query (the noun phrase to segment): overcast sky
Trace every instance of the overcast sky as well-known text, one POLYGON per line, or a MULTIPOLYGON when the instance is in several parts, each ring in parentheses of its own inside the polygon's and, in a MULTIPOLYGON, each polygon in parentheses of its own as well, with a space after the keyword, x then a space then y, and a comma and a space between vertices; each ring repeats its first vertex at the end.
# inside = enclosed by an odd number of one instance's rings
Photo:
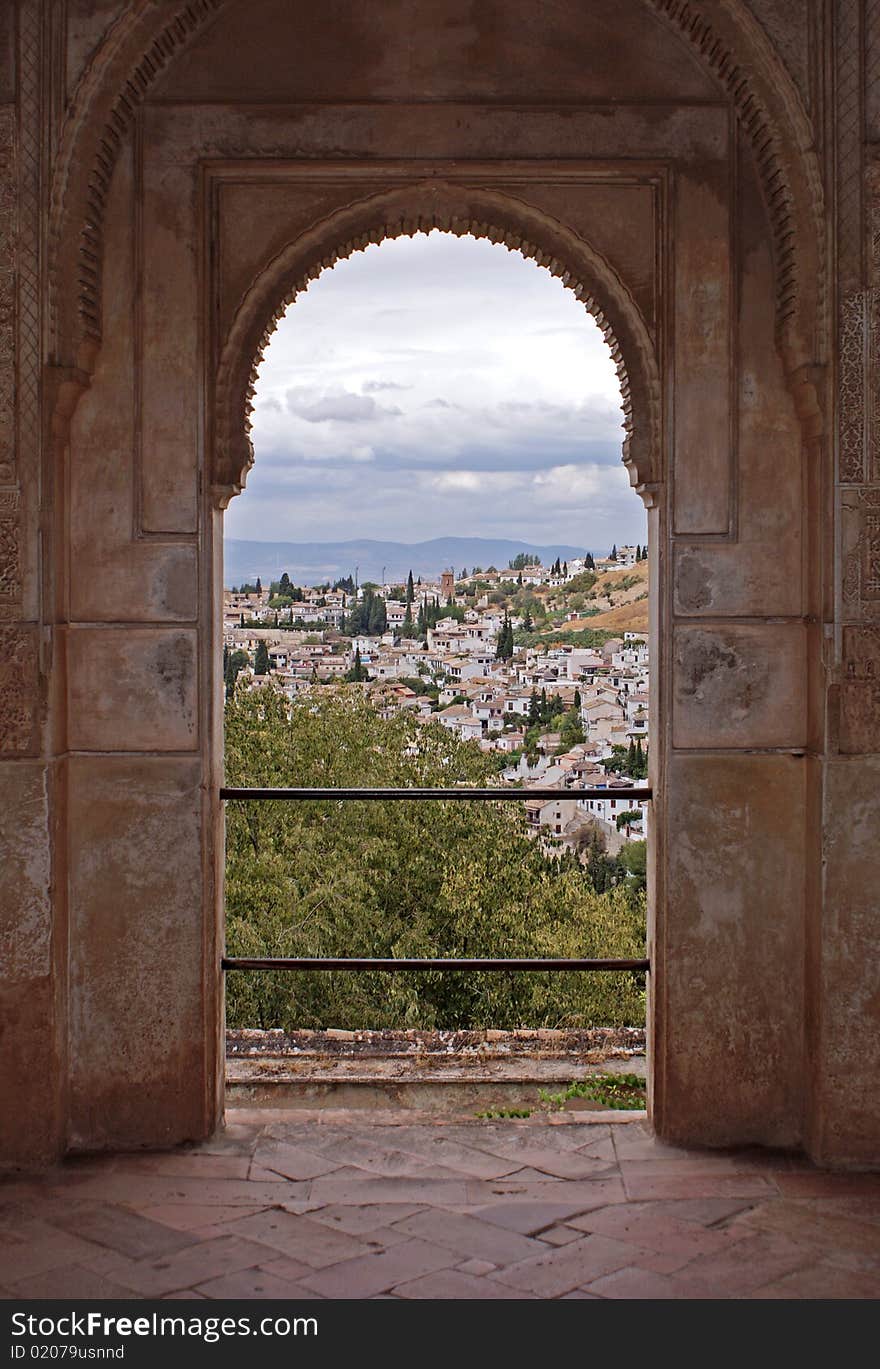
POLYGON ((366 537, 413 542, 437 536, 500 536, 603 548, 605 543, 646 541, 646 514, 621 465, 621 420, 616 373, 598 327, 575 297, 544 269, 497 244, 435 232, 373 244, 325 272, 290 307, 267 348, 257 387, 253 432, 256 459, 243 495, 232 501, 224 522, 228 537, 264 540, 319 541, 366 537))

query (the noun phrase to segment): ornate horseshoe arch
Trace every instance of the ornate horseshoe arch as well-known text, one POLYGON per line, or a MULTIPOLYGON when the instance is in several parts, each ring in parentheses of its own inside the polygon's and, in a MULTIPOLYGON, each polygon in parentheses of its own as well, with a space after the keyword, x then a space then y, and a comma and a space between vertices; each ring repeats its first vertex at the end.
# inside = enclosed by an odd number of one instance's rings
MULTIPOLYGON (((710 6, 698 0, 645 0, 646 4, 693 50, 727 95, 752 146, 771 227, 775 263, 777 328, 788 371, 822 360, 826 312, 824 215, 822 182, 810 120, 789 73, 753 13, 742 0, 720 0, 710 6)), ((118 151, 129 130, 136 109, 166 68, 232 0, 189 0, 185 5, 138 0, 112 26, 79 83, 62 130, 51 194, 49 248, 53 350, 57 363, 90 371, 101 340, 101 282, 105 202, 118 151)))
POLYGON ((661 434, 661 389, 655 349, 644 320, 627 287, 606 260, 569 229, 509 194, 432 181, 422 182, 356 202, 316 224, 263 266, 239 305, 225 339, 215 339, 214 355, 219 355, 211 403, 209 476, 216 504, 223 508, 243 487, 254 458, 249 426, 257 373, 265 349, 282 315, 303 289, 323 271, 370 244, 435 228, 461 235, 471 235, 516 249, 561 279, 597 321, 611 352, 620 383, 624 424, 623 460, 635 489, 650 507, 662 477, 661 434))

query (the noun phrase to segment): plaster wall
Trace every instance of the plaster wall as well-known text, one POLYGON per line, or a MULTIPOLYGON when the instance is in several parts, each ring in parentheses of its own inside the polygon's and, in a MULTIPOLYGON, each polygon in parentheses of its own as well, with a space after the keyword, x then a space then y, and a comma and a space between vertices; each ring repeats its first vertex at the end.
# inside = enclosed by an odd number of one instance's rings
POLYGON ((434 224, 525 245, 600 312, 622 369, 631 424, 627 465, 650 509, 655 811, 650 841, 652 1118, 660 1135, 692 1144, 802 1145, 830 1164, 876 1163, 879 1114, 869 1080, 880 999, 876 976, 877 819, 872 768, 880 748, 875 512, 880 498, 874 402, 879 269, 868 228, 879 220, 870 151, 839 118, 831 147, 828 129, 841 89, 863 106, 865 60, 880 43, 856 2, 711 6, 716 40, 697 43, 664 0, 534 4, 425 0, 363 12, 334 0, 330 13, 275 0, 207 0, 173 29, 177 6, 18 2, 10 35, 16 70, 0 77, 0 343, 0 796, 0 1090, 13 1089, 21 1107, 0 1124, 0 1155, 15 1162, 76 1149, 165 1144, 209 1133, 222 1113, 219 678, 220 509, 243 483, 249 457, 244 420, 253 366, 273 317, 320 267, 372 237, 434 224), (754 131, 770 107, 776 164, 754 131), (745 87, 718 56, 725 42, 737 46, 745 87), (836 41, 833 70, 824 56, 829 23, 836 41))

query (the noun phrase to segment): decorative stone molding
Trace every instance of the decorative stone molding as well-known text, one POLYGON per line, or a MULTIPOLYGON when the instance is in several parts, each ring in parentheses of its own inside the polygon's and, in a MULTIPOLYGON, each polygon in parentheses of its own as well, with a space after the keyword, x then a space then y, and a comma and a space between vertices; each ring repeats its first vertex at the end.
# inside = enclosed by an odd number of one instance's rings
POLYGON ((842 506, 843 537, 846 556, 842 589, 847 615, 862 618, 880 619, 880 488, 875 487, 846 492, 842 506))
POLYGON ((0 107, 0 488, 13 483, 15 464, 15 311, 17 227, 16 223, 17 179, 15 137, 15 111, 13 106, 0 107))
POLYGON ((843 650, 844 666, 840 692, 840 752, 859 755, 880 752, 880 626, 846 626, 843 631, 843 650))
POLYGON ((611 351, 620 382, 625 434, 623 459, 635 489, 650 507, 661 477, 661 395, 658 365, 649 333, 633 298, 608 263, 569 229, 507 193, 430 181, 367 197, 315 225, 264 267, 240 303, 227 337, 218 341, 220 360, 216 376, 211 483, 218 506, 224 507, 243 487, 254 457, 249 425, 258 370, 266 346, 282 315, 300 292, 325 269, 372 243, 436 228, 461 235, 470 234, 516 249, 560 278, 594 316, 611 351))
POLYGON ((80 365, 88 363, 101 336, 101 274, 105 201, 121 143, 128 134, 135 110, 154 81, 179 51, 228 0, 190 0, 183 6, 176 0, 134 0, 113 23, 78 84, 61 135, 52 186, 49 233, 50 301, 54 330, 64 341, 84 344, 82 356, 75 358, 80 365), (59 281, 76 280, 79 288, 75 301, 61 298, 59 281), (70 317, 56 315, 68 305, 74 306, 70 317), (72 230, 76 240, 65 242, 67 230, 72 230))
MULTIPOLYGON (((18 238, 17 206, 18 174, 16 151, 15 108, 9 105, 0 109, 0 624, 20 617, 21 587, 20 542, 20 498, 16 478, 16 305, 18 238)), ((4 713, 0 710, 0 751, 4 748, 4 713)))
POLYGON ((791 76, 760 23, 742 0, 723 0, 709 7, 692 0, 649 0, 691 44, 727 93, 753 149, 773 236, 775 264, 777 328, 791 368, 820 358, 826 313, 824 199, 821 170, 813 149, 815 132, 791 76))
POLYGON ((20 499, 18 490, 14 487, 0 488, 0 621, 5 621, 18 616, 20 610, 21 578, 19 532, 19 519, 20 499))
POLYGON ((860 0, 840 0, 837 10, 836 47, 837 65, 835 130, 837 181, 837 263, 840 295, 838 317, 838 478, 842 484, 859 484, 872 478, 872 446, 876 441, 867 407, 878 356, 877 346, 880 327, 880 210, 877 206, 876 169, 866 168, 863 141, 863 115, 862 58, 864 47, 860 0))
POLYGON ((33 751, 38 682, 36 629, 28 625, 0 623, 0 756, 29 754, 33 751))
MULTIPOLYGON (((164 0, 135 0, 109 31, 78 87, 63 131, 52 192, 50 247, 52 297, 58 307, 56 346, 58 359, 89 368, 101 335, 101 271, 104 204, 119 147, 129 128, 136 108, 160 72, 221 8, 234 0, 191 0, 184 6, 164 0), (79 281, 76 301, 58 294, 58 281, 79 281), (86 178, 79 168, 92 168, 86 178)), ((700 60, 726 90, 754 150, 773 232, 777 278, 777 312, 781 337, 793 367, 817 359, 822 330, 823 233, 822 186, 810 123, 791 77, 760 24, 742 0, 725 0, 710 6, 691 0, 644 0, 697 50, 700 60)))

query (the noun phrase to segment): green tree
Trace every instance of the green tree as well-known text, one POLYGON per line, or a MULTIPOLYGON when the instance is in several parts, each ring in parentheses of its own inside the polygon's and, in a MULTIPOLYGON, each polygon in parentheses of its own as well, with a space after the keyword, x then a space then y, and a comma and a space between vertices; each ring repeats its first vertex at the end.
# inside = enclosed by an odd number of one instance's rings
POLYGON ((369 678, 366 669, 362 663, 360 648, 356 647, 353 664, 345 676, 346 680, 353 683, 360 683, 365 681, 369 678))
POLYGON ((256 649, 254 671, 256 675, 264 676, 270 672, 271 666, 268 649, 266 642, 261 640, 258 644, 256 649))
POLYGON ((560 731, 560 752, 564 752, 586 740, 579 712, 575 707, 565 714, 560 731))
POLYGON ((628 886, 637 891, 645 891, 647 881, 647 844, 645 839, 626 842, 621 849, 619 856, 620 863, 626 871, 628 886))
POLYGON ((239 649, 229 653, 226 662, 224 672, 225 690, 227 699, 231 698, 234 692, 236 681, 241 670, 249 664, 249 658, 246 651, 239 649))
POLYGON ((506 613, 497 637, 495 657, 500 660, 510 660, 514 653, 514 642, 512 625, 508 614, 506 613))
MULTIPOLYGON (((644 898, 623 876, 605 895, 597 895, 585 869, 577 861, 549 861, 527 834, 523 814, 509 804, 453 802, 392 804, 307 802, 297 803, 229 803, 227 815, 227 948, 229 955, 353 956, 640 956, 644 954, 644 898)), ((637 975, 406 973, 271 973, 229 975, 227 1016, 231 1025, 273 1027, 484 1027, 624 1025, 643 1021, 643 987, 637 975)), ((384 719, 360 690, 342 687, 289 704, 279 691, 238 692, 226 708, 226 775, 230 785, 420 787, 491 783, 493 760, 437 724, 422 724, 402 712, 384 719)))

